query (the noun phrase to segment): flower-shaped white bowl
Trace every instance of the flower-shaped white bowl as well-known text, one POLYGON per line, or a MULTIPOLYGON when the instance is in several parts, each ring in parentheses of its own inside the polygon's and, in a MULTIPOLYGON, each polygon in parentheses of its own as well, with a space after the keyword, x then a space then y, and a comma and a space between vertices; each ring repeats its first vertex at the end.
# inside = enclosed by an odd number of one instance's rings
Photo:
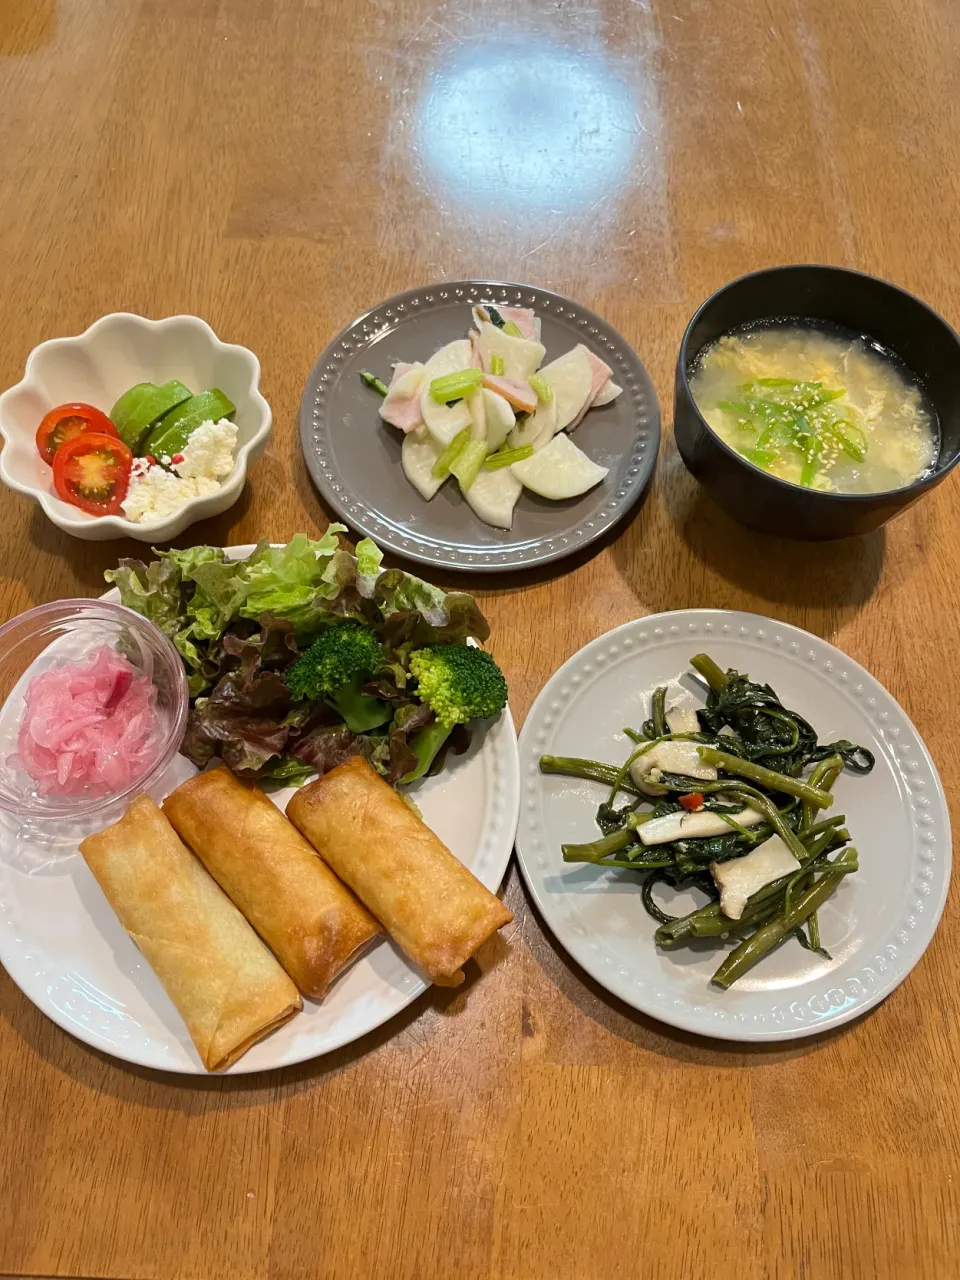
POLYGON ((257 357, 245 347, 222 342, 204 320, 186 314, 155 321, 125 312, 102 317, 80 335, 46 341, 31 351, 22 381, 0 395, 0 433, 6 443, 0 456, 0 479, 10 487, 35 499, 58 528, 85 540, 103 540, 126 536, 153 543, 170 540, 194 522, 223 512, 237 500, 245 482, 247 470, 260 458, 270 436, 272 412, 259 390, 260 366, 257 357), (163 521, 137 523, 120 516, 92 516, 56 497, 51 470, 36 451, 35 436, 41 419, 52 408, 67 402, 87 402, 107 413, 122 393, 137 382, 163 383, 176 377, 196 393, 217 386, 235 403, 238 446, 235 467, 217 492, 193 499, 163 521))

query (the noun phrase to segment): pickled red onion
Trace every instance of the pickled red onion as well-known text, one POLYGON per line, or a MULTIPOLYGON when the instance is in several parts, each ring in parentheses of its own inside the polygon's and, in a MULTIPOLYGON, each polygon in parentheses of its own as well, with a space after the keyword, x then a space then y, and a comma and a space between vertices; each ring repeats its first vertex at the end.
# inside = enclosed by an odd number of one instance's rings
POLYGON ((40 795, 104 795, 122 790, 143 776, 158 756, 161 736, 154 684, 106 644, 80 660, 52 666, 32 679, 25 692, 25 708, 18 732, 18 754, 10 761, 33 777, 40 795))

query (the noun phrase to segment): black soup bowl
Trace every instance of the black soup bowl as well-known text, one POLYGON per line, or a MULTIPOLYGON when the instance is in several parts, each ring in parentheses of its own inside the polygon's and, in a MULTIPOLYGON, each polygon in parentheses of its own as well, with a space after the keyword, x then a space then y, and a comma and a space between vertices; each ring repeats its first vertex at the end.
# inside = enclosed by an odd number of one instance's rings
POLYGON ((686 467, 725 511, 742 523, 762 531, 807 540, 836 539, 872 531, 909 506, 942 481, 960 459, 960 338, 942 317, 917 298, 890 283, 859 272, 821 265, 796 265, 760 270, 730 282, 704 302, 688 324, 680 349, 675 380, 674 427, 677 445, 686 467), (842 494, 804 488, 771 475, 738 454, 713 432, 697 409, 687 380, 701 351, 724 334, 743 325, 791 320, 831 323, 868 336, 898 357, 920 382, 939 419, 940 440, 938 456, 932 471, 908 486, 878 493, 842 494))

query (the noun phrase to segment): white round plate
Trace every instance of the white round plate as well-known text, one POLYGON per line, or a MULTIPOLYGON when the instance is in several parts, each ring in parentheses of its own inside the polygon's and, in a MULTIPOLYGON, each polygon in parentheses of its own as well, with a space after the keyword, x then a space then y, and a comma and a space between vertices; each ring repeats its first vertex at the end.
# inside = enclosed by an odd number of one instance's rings
MULTIPOLYGON (((0 814, 0 962, 27 997, 60 1027, 97 1049, 140 1066, 181 1073, 206 1074, 174 1005, 111 909, 75 846, 86 833, 25 828, 0 814)), ((490 891, 498 890, 512 850, 519 807, 519 764, 515 729, 509 709, 485 731, 475 733, 468 753, 451 761, 443 773, 410 789, 428 824, 490 891)), ((305 1000, 303 1012, 248 1051, 226 1074, 243 1074, 283 1067, 311 1059, 355 1041, 408 1006, 429 985, 391 942, 382 940, 350 967, 320 1003, 305 1000)), ((152 794, 158 802, 197 769, 183 757, 177 756, 152 794)), ((294 790, 286 788, 272 796, 282 810, 294 790)), ((229 547, 230 556, 243 559, 254 547, 229 547)), ((105 598, 119 599, 114 589, 105 598)))
MULTIPOLYGON (((555 674, 538 697, 523 727, 520 743, 522 807, 516 847, 525 882, 547 924, 572 957, 607 990, 641 1012, 684 1030, 722 1039, 750 1041, 784 1040, 818 1033, 856 1017, 886 997, 916 964, 935 932, 950 881, 951 847, 949 816, 937 771, 914 726, 890 694, 865 670, 827 642, 787 624, 745 613, 717 610, 683 610, 633 621, 589 643, 555 674), (845 737, 872 750, 877 765, 867 777, 846 773, 837 781, 835 812, 843 813, 860 857, 860 871, 844 881, 819 914, 821 934, 830 962, 788 940, 725 993, 709 983, 724 953, 714 946, 661 951, 654 944, 655 923, 643 909, 636 873, 563 863, 560 844, 598 838, 594 814, 605 793, 598 784, 538 772, 540 754, 569 755, 622 763, 632 747, 622 727, 638 727, 648 717, 651 693, 660 684, 687 692, 687 701, 703 703, 702 686, 690 675, 689 658, 705 650, 720 664, 772 685, 784 702, 809 720, 823 742, 845 737)), ((680 915, 697 904, 693 894, 676 893, 672 903, 658 890, 667 910, 680 915)))

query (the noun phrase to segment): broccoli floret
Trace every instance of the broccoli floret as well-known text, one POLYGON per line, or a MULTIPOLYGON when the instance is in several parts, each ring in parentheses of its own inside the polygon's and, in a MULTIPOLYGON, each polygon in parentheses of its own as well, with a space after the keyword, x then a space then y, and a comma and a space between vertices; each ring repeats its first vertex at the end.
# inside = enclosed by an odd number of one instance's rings
POLYGON ((363 694, 362 689, 377 668, 381 657, 381 648, 376 636, 369 628, 353 620, 345 619, 330 624, 306 651, 289 667, 283 678, 294 699, 324 700, 341 714, 349 729, 356 734, 384 725, 392 717, 389 705, 381 700, 363 694))
POLYGON ((435 712, 435 721, 412 736, 409 745, 417 756, 417 766, 401 780, 408 783, 424 776, 455 725, 498 714, 506 705, 508 693, 505 678, 493 658, 481 648, 455 643, 440 643, 413 652, 409 663, 411 674, 417 679, 417 696, 435 712))

